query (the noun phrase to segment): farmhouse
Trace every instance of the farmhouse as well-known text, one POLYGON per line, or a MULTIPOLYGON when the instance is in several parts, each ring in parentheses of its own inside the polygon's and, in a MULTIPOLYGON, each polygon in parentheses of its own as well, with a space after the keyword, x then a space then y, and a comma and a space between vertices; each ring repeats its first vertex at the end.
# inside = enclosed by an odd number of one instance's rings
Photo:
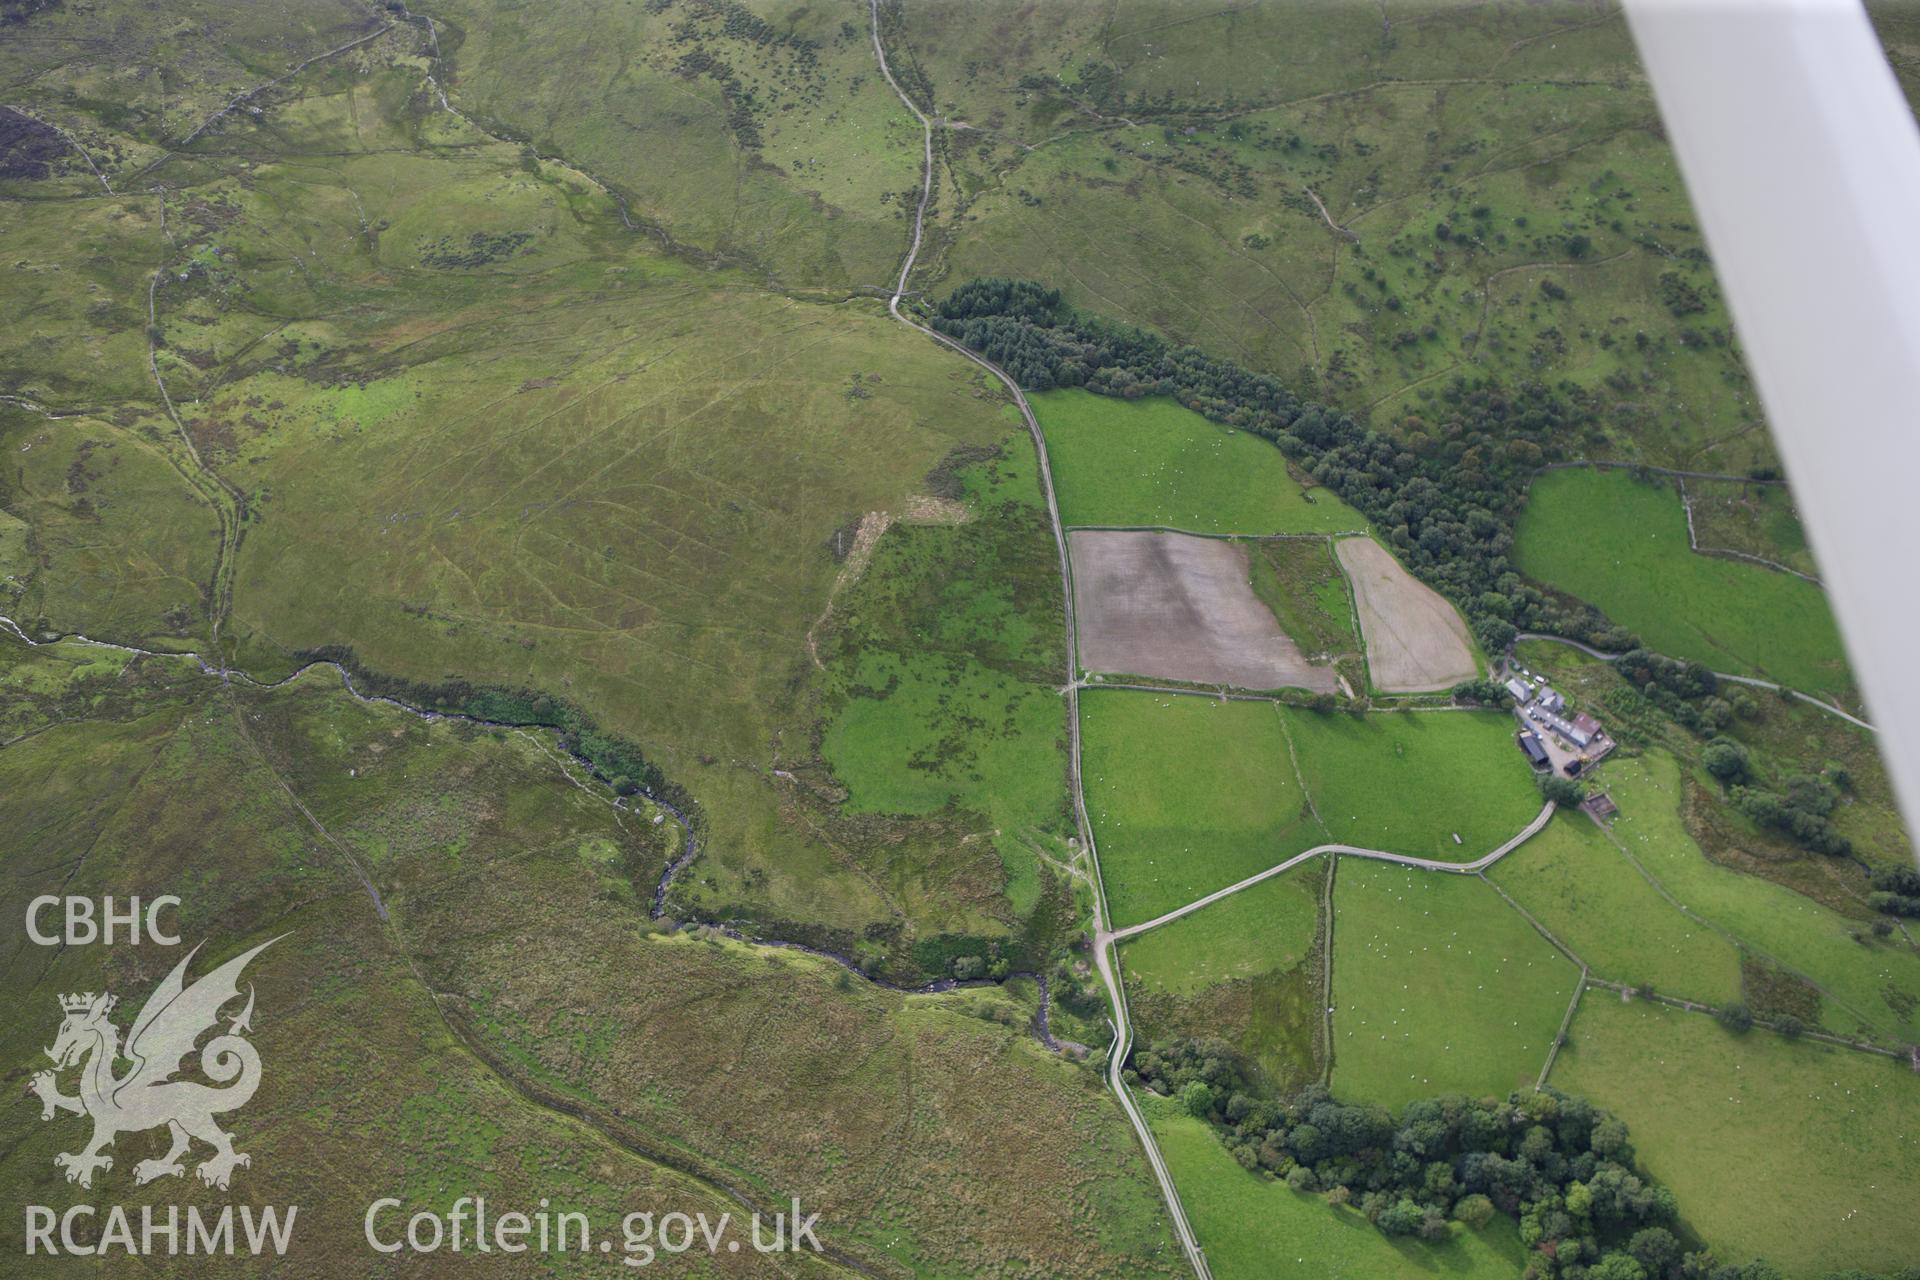
POLYGON ((1507 680, 1504 687, 1509 694, 1515 699, 1516 705, 1523 706, 1529 702, 1534 694, 1530 685, 1518 676, 1513 676, 1507 680))
POLYGON ((1563 695, 1549 687, 1542 685, 1539 697, 1540 704, 1547 712, 1558 715, 1564 712, 1566 704, 1563 695))

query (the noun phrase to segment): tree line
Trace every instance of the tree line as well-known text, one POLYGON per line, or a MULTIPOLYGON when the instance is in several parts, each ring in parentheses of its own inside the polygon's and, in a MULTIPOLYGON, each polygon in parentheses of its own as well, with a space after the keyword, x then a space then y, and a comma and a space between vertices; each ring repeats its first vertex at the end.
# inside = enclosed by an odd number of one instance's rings
POLYGON ((1458 378, 1437 393, 1432 418, 1407 415, 1395 437, 1363 427, 1343 411, 1297 397, 1278 380, 1125 324, 1079 312, 1057 290, 1029 280, 982 278, 962 285, 933 308, 932 326, 993 360, 1030 391, 1075 387, 1127 399, 1164 394, 1214 421, 1259 435, 1371 520, 1412 571, 1457 602, 1487 649, 1503 650, 1522 629, 1570 636, 1609 650, 1632 648, 1636 638, 1590 606, 1542 591, 1524 581, 1510 561, 1514 529, 1531 477, 1545 463, 1566 458, 1563 441, 1598 425, 1599 409, 1591 395, 1568 382, 1552 388, 1532 381, 1510 389, 1489 379, 1458 378))
MULTIPOLYGON (((1396 1116, 1382 1106, 1343 1104, 1317 1084, 1284 1101, 1257 1097, 1230 1044, 1211 1038, 1171 1038, 1135 1052, 1126 1079, 1178 1100, 1190 1113, 1212 1125, 1242 1168, 1359 1211, 1384 1235, 1440 1241, 1452 1234, 1454 1221, 1478 1229, 1499 1213, 1515 1220, 1529 1255, 1525 1280, 1781 1280, 1779 1271, 1762 1260, 1734 1266, 1683 1243, 1675 1195, 1638 1168, 1627 1124, 1590 1103, 1552 1089, 1511 1094, 1504 1100, 1451 1095, 1411 1102, 1396 1116)), ((1908 1269, 1886 1280, 1920 1280, 1920 1270, 1908 1269)), ((1844 1272, 1829 1280, 1874 1280, 1860 1272, 1844 1272)))

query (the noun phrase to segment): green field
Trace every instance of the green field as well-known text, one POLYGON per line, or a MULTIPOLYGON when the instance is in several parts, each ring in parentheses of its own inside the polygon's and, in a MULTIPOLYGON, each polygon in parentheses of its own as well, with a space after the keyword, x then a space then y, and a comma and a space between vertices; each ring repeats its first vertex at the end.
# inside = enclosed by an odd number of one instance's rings
POLYGON ((1739 999, 1741 975, 1738 948, 1729 940, 1671 905, 1583 814, 1563 812, 1538 834, 1487 871, 1488 875, 1586 962, 1594 976, 1717 1005, 1739 999))
POLYGON ((1321 1197, 1292 1192, 1284 1184, 1241 1168, 1206 1122, 1192 1117, 1170 1101, 1148 1098, 1143 1108, 1181 1193, 1182 1201, 1215 1275, 1224 1280, 1422 1280, 1439 1275, 1466 1280, 1510 1280, 1525 1266, 1525 1253, 1509 1220, 1500 1217, 1479 1233, 1455 1225, 1450 1239, 1436 1244, 1386 1238, 1354 1209, 1329 1207, 1321 1197))
POLYGON ((1170 399, 1121 400, 1071 388, 1029 397, 1043 429, 1057 486, 1061 518, 1066 525, 1161 526, 1201 533, 1277 534, 1364 530, 1366 520, 1331 492, 1295 478, 1279 450, 1265 439, 1215 424, 1170 399))
POLYGON ((1536 1080, 1573 992, 1579 971, 1479 879, 1342 857, 1335 882, 1333 1090, 1340 1098, 1398 1107, 1407 1101, 1448 1093, 1503 1096, 1536 1080))
POLYGON ((1915 1181, 1920 1178, 1920 1078, 1897 1062, 1759 1031, 1735 1036, 1707 1017, 1640 1002, 1626 1005, 1593 991, 1583 1003, 1551 1082, 1615 1113, 1629 1125, 1643 1168, 1677 1194, 1685 1220, 1724 1263, 1765 1257, 1794 1280, 1810 1280, 1847 1268, 1890 1272, 1920 1257, 1920 1222, 1911 1211, 1915 1181))
POLYGON ((1138 1044, 1150 1045, 1170 1037, 1219 1037, 1232 1044, 1264 1087, 1278 1094, 1319 1078, 1316 1050, 1324 1005, 1317 937, 1326 863, 1317 861, 1244 890, 1203 910, 1121 944, 1119 958, 1138 1044))
POLYGON ((1546 474, 1535 481, 1516 533, 1515 563, 1524 574, 1597 604, 1614 621, 1638 633, 1648 648, 1729 672, 1766 678, 1810 692, 1845 693, 1851 684, 1836 626, 1820 589, 1801 579, 1754 565, 1699 555, 1689 546, 1685 513, 1675 491, 1666 483, 1646 483, 1620 471, 1572 470, 1546 474))
POLYGON ((1512 717, 1496 712, 1412 712, 1359 715, 1290 710, 1283 712, 1315 810, 1337 842, 1450 861, 1470 861, 1492 851, 1524 828, 1540 809, 1539 794, 1523 757, 1512 743, 1512 717))
POLYGON ((1293 967, 1306 959, 1312 948, 1317 927, 1321 877, 1315 863, 1262 882, 1191 915, 1123 943, 1119 952, 1131 987, 1136 980, 1148 987, 1185 996, 1217 984, 1293 967))
POLYGON ((1491 851, 1523 829, 1541 807, 1529 769, 1511 743, 1511 718, 1498 712, 1327 714, 1254 702, 1231 702, 1118 690, 1089 690, 1082 699, 1086 794, 1116 926, 1143 921, 1257 872, 1318 843, 1335 842, 1451 861, 1470 861, 1491 851), (1295 755, 1307 788, 1303 793, 1295 775, 1295 755))
POLYGON ((1086 690, 1082 695, 1083 783, 1115 926, 1144 921, 1263 869, 1326 839, 1293 775, 1283 721, 1272 705, 1117 690, 1086 690))
POLYGON ((1681 818, 1681 775, 1671 756, 1655 752, 1643 758, 1613 761, 1607 767, 1608 787, 1622 810, 1613 828, 1627 850, 1680 902, 1751 947, 1822 988, 1822 1020, 1830 1029, 1846 1034, 1866 1034, 1892 1044, 1920 1039, 1920 953, 1897 936, 1881 941, 1866 934, 1861 924, 1782 886, 1712 863, 1688 833, 1681 818))

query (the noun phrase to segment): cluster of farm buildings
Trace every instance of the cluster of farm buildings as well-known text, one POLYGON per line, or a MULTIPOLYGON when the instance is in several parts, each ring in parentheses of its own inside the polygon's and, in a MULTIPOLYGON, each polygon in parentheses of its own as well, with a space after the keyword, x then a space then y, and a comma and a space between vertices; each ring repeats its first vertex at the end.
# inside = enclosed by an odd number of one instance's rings
POLYGON ((1524 671, 1509 676, 1504 688, 1514 698, 1516 715, 1522 723, 1517 742, 1536 769, 1556 771, 1576 778, 1610 752, 1616 745, 1593 716, 1583 712, 1571 713, 1563 695, 1543 682, 1535 684, 1524 671))

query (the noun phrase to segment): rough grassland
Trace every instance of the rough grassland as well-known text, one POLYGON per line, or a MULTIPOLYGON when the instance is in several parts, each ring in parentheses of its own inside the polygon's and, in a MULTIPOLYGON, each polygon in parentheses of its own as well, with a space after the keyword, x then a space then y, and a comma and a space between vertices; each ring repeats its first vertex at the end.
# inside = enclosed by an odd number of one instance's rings
POLYGON ((1738 674, 1758 676, 1812 692, 1845 692, 1851 685, 1838 634, 1822 592, 1804 580, 1755 565, 1699 555, 1689 547, 1685 513, 1674 490, 1665 483, 1644 483, 1621 471, 1573 470, 1546 474, 1535 481, 1516 533, 1515 562, 1523 573, 1594 603, 1616 622, 1637 632, 1651 649, 1738 674))
POLYGON ((1316 811, 1334 840, 1359 846, 1452 861, 1470 861, 1496 848, 1523 828, 1540 809, 1539 795, 1523 757, 1512 744, 1512 718, 1496 712, 1409 712, 1360 715, 1285 709, 1282 713, 1316 811))
MULTIPOLYGON (((821 687, 805 645, 836 574, 834 535, 871 510, 901 510, 954 448, 988 446, 1005 436, 999 403, 961 363, 909 335, 873 306, 805 303, 766 292, 747 277, 662 256, 579 171, 531 157, 436 109, 403 42, 314 69, 278 91, 262 117, 241 112, 166 169, 167 235, 147 216, 120 229, 140 250, 99 254, 89 270, 140 303, 132 342, 106 352, 135 373, 101 389, 135 398, 98 416, 116 428, 84 469, 98 520, 78 518, 62 472, 9 480, 8 511, 33 521, 65 582, 27 585, 31 603, 55 628, 203 640, 210 514, 185 488, 167 502, 165 461, 245 503, 222 656, 260 677, 286 672, 310 649, 349 646, 364 667, 424 683, 457 678, 560 696, 634 742, 698 803, 710 836, 697 871, 676 881, 677 908, 851 940, 878 924, 903 953, 917 934, 1013 928, 986 812, 879 823, 844 814, 814 741, 821 687), (144 376, 146 274, 158 264, 156 363, 205 467, 194 464, 144 376)), ((87 348, 89 279, 64 280, 46 320, 77 362, 87 348)), ((6 523, 0 554, 20 559, 19 526, 6 523)), ((37 222, 32 260, 50 256, 51 234, 37 222)), ((36 394, 88 377, 78 364, 36 394)), ((1033 702, 1023 721, 1045 743, 1033 702)), ((1046 636, 1053 616, 1024 624, 1046 636)))
POLYGON ((1911 1264, 1920 1254, 1920 1219, 1912 1213, 1912 1189, 1920 1175, 1920 1078, 1897 1062, 1758 1031, 1736 1036, 1706 1017, 1640 1002, 1624 1005, 1595 991, 1584 1001, 1553 1075, 1555 1086, 1589 1098, 1627 1121, 1643 1167, 1676 1193, 1687 1222, 1725 1263, 1763 1256, 1796 1280, 1853 1267, 1878 1273, 1911 1264))
MULTIPOLYGON (((207 943, 206 964, 281 931, 288 935, 250 969, 260 995, 253 1036, 268 1067, 260 1094, 232 1124, 254 1163, 235 1177, 237 1201, 301 1205, 298 1240, 313 1270, 336 1275, 364 1267, 361 1215, 379 1194, 443 1212, 459 1193, 530 1207, 543 1194, 610 1224, 631 1210, 736 1213, 721 1181, 768 1207, 794 1194, 822 1215, 822 1238, 878 1269, 949 1275, 989 1265, 1015 1274, 1160 1275, 1172 1250, 1134 1137, 1090 1075, 1043 1051, 1026 1026, 1032 1010, 999 990, 908 1000, 813 957, 660 931, 646 907, 678 832, 576 780, 536 736, 437 722, 350 700, 326 671, 268 693, 205 678, 181 660, 89 672, 81 650, 33 651, 0 639, 0 692, 65 719, 0 754, 0 906, 18 920, 35 893, 179 894, 182 936, 207 943), (386 904, 384 921, 355 861, 386 904)), ((0 971, 11 1016, 0 1031, 0 1065, 16 1079, 43 1062, 61 992, 110 988, 126 1001, 121 1023, 180 953, 153 948, 18 947, 0 971)), ((76 1144, 79 1121, 46 1124, 25 1104, 0 1114, 0 1181, 38 1204, 70 1202, 51 1156, 76 1144)), ((176 1185, 131 1186, 132 1162, 159 1150, 163 1134, 123 1136, 101 1194, 132 1206, 180 1196, 176 1185)), ((721 1257, 718 1275, 768 1275, 766 1260, 721 1257)), ((604 1274, 605 1258, 549 1259, 566 1274, 604 1274)), ((20 1249, 19 1218, 0 1223, 0 1248, 20 1249)), ((191 1274, 188 1260, 159 1258, 156 1274, 191 1274)), ((804 1260, 779 1274, 822 1274, 804 1260)))
POLYGON ((1280 538, 1260 540, 1250 546, 1253 590, 1310 659, 1358 655, 1360 648, 1349 585, 1334 557, 1330 541, 1319 538, 1280 538))
POLYGON ((1448 1241, 1432 1244, 1383 1236, 1354 1209, 1329 1207, 1321 1197, 1295 1193, 1279 1182, 1240 1168, 1206 1123, 1187 1114, 1170 1100, 1147 1099, 1145 1109, 1164 1156, 1180 1188, 1182 1200, 1214 1272, 1222 1280, 1425 1280, 1438 1274, 1462 1280, 1510 1280, 1524 1265, 1525 1255, 1514 1230, 1502 1217, 1478 1234, 1455 1225, 1448 1241))
POLYGON ((1693 514, 1696 539, 1702 548, 1731 550, 1763 558, 1816 577, 1820 572, 1788 487, 1781 485, 1687 479, 1684 483, 1685 495, 1693 514))
POLYGON ((1120 690, 1088 690, 1081 696, 1085 791, 1116 926, 1152 918, 1327 840, 1314 819, 1289 762, 1284 726, 1272 705, 1262 702, 1233 702, 1120 690))
POLYGON ((0 450, 9 462, 0 475, 0 609, 32 628, 37 620, 58 631, 91 627, 102 636, 139 643, 157 639, 164 646, 188 635, 205 642, 202 591, 212 573, 214 520, 163 452, 142 433, 90 418, 51 421, 0 406, 0 450))
POLYGON ((927 525, 894 523, 882 537, 862 578, 835 602, 827 661, 833 685, 821 754, 849 789, 848 810, 862 813, 924 814, 952 805, 992 814, 996 827, 1041 827, 1067 835, 1064 707, 1055 687, 1062 633, 1060 579, 1031 451, 1023 434, 955 480, 967 492, 964 522, 927 525))
POLYGON ((1355 531, 1366 528, 1366 519, 1331 492, 1294 478, 1281 451, 1257 436, 1223 427, 1165 397, 1130 401, 1063 388, 1030 397, 1045 434, 1058 489, 1061 518, 1068 525, 1161 526, 1202 533, 1266 534, 1355 531))
POLYGON ((1595 976, 1717 1005, 1740 998, 1739 950, 1730 940, 1670 904, 1584 814, 1560 813, 1546 828, 1486 872, 1589 965, 1595 976))
POLYGON ((1475 878, 1428 872, 1355 858, 1342 858, 1335 882, 1333 1090, 1339 1097, 1397 1107, 1411 1100, 1446 1093, 1501 1096, 1535 1082, 1574 990, 1579 971, 1487 886, 1475 878))
POLYGON ((1604 455, 1691 460, 1736 473, 1771 452, 1764 432, 1752 431, 1753 397, 1684 190, 1622 18, 1575 4, 1414 6, 1397 12, 1385 39, 1377 11, 1351 4, 1199 10, 1155 0, 1060 0, 1037 31, 1014 0, 959 6, 909 5, 896 47, 931 79, 937 111, 978 126, 951 146, 953 238, 922 272, 937 292, 980 274, 1034 276, 1065 289, 1071 302, 1265 369, 1394 429, 1409 415, 1438 418, 1440 392, 1455 375, 1574 381, 1619 402, 1604 455))
POLYGON ((442 42, 454 101, 505 130, 602 173, 629 197, 634 213, 694 252, 753 265, 787 285, 839 289, 878 284, 896 270, 917 192, 920 129, 876 71, 864 8, 852 3, 797 7, 606 5, 590 0, 561 0, 521 14, 468 0, 429 0, 418 8, 444 22, 442 42))
POLYGON ((1609 763, 1606 775, 1621 812, 1614 829, 1624 846, 1679 902, 1739 938, 1750 947, 1809 978, 1823 990, 1822 1021, 1831 1029, 1846 1034, 1866 1033, 1893 1044, 1920 1039, 1920 954, 1900 938, 1852 940, 1861 925, 1791 890, 1710 862, 1680 820, 1680 773, 1672 757, 1662 752, 1609 763))
MULTIPOLYGON (((268 696, 225 695, 185 664, 120 660, 109 673, 75 675, 58 699, 67 721, 0 754, 0 865, 5 909, 17 920, 34 893, 180 895, 179 931, 188 945, 205 943, 196 976, 250 944, 286 934, 247 971, 260 999, 252 1038, 268 1066, 258 1096, 227 1122, 254 1162, 236 1173, 231 1199, 246 1205, 299 1204, 297 1248, 317 1272, 348 1272, 365 1263, 360 1221, 373 1197, 390 1194, 444 1210, 457 1188, 505 1204, 539 1198, 613 1217, 643 1205, 726 1212, 738 1202, 524 1096, 453 1037, 339 849, 318 834, 280 789, 279 752, 335 744, 362 766, 358 779, 338 769, 333 785, 356 810, 335 834, 364 851, 391 835, 420 850, 428 883, 493 856, 629 860, 637 876, 660 863, 650 828, 622 831, 607 804, 580 790, 526 741, 399 724, 391 714, 366 713, 317 684, 268 696), (414 791, 418 773, 434 785, 414 791)), ((9 1008, 0 1055, 17 1078, 43 1067, 62 992, 109 989, 121 997, 123 1029, 155 983, 184 953, 152 946, 50 950, 21 945, 0 972, 9 1008)), ((74 1195, 51 1158, 81 1144, 84 1122, 41 1123, 36 1107, 6 1108, 0 1182, 35 1203, 68 1204, 74 1195)), ((94 1192, 130 1206, 167 1203, 187 1193, 167 1180, 136 1190, 131 1166, 165 1147, 162 1133, 123 1134, 94 1192)), ((0 677, 7 697, 85 650, 27 654, 9 639, 0 677)), ((0 1248, 22 1251, 19 1218, 0 1224, 0 1248)), ((194 1274, 193 1264, 163 1257, 148 1262, 155 1274, 194 1274)), ((564 1272, 585 1274, 605 1262, 556 1259, 564 1272)), ((721 1259, 726 1274, 759 1274, 721 1259)))

